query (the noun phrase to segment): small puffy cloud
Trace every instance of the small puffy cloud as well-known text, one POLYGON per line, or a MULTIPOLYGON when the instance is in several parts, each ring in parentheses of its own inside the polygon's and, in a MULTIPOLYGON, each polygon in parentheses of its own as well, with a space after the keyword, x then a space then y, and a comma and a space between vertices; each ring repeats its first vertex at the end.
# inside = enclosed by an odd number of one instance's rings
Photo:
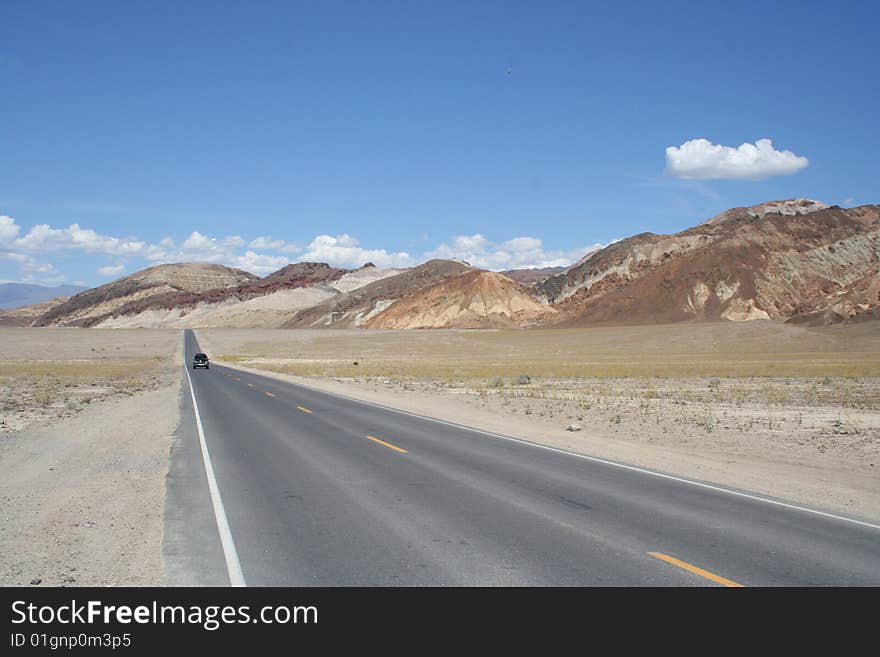
POLYGON ((232 266, 259 275, 264 275, 277 270, 289 264, 288 258, 281 256, 274 256, 263 254, 259 254, 249 250, 245 254, 235 257, 231 263, 232 266))
POLYGON ((33 258, 24 254, 17 253, 11 252, 0 252, 0 260, 8 260, 23 264, 24 263, 29 261, 33 261, 33 258))
POLYGON ((326 262, 333 266, 347 268, 359 267, 367 262, 372 262, 378 267, 408 267, 415 264, 414 259, 407 252, 389 252, 383 249, 366 249, 361 247, 357 239, 347 234, 342 234, 337 236, 319 235, 313 239, 299 259, 303 261, 311 261, 326 262))
POLYGON ((11 217, 4 215, 0 215, 0 246, 14 241, 18 235, 20 228, 11 217))
POLYGON ((0 252, 0 260, 7 260, 18 263, 20 270, 24 272, 46 274, 57 274, 58 270, 52 265, 48 263, 42 263, 32 256, 27 254, 11 252, 0 252))
POLYGON ((694 139, 684 143, 679 147, 671 146, 666 149, 666 174, 685 179, 738 179, 759 180, 773 176, 793 174, 807 167, 810 161, 805 157, 799 156, 788 150, 781 151, 774 149, 771 139, 759 139, 755 144, 744 143, 737 147, 717 145, 705 139, 694 139))
POLYGON ((49 275, 56 276, 61 273, 50 263, 42 263, 32 260, 24 263, 21 268, 23 271, 44 276, 49 275))
POLYGON ((117 276, 121 274, 125 271, 125 266, 122 264, 118 264, 116 265, 110 265, 101 267, 97 270, 97 274, 103 276, 117 276))
POLYGON ((218 239, 193 230, 188 237, 181 243, 179 248, 175 248, 173 241, 167 238, 161 242, 148 257, 153 260, 170 261, 193 261, 210 262, 230 264, 236 259, 236 250, 248 244, 246 240, 239 236, 230 236, 218 239))
POLYGON ((210 250, 218 246, 216 239, 204 235, 197 231, 193 231, 182 244, 183 249, 202 250, 210 250))
POLYGON ((545 249, 541 240, 530 236, 521 236, 496 244, 480 234, 458 236, 417 257, 407 252, 363 247, 355 236, 319 234, 304 247, 267 236, 259 236, 249 240, 237 235, 217 238, 193 230, 181 243, 169 237, 153 243, 131 237, 125 238, 103 235, 74 223, 63 229, 40 224, 24 232, 11 217, 0 216, 0 259, 13 263, 20 275, 35 280, 38 275, 44 282, 62 275, 52 266, 42 261, 41 254, 60 251, 77 251, 111 256, 118 263, 97 268, 99 276, 119 276, 129 268, 142 266, 138 259, 154 264, 176 262, 206 262, 222 264, 262 275, 278 270, 293 260, 326 262, 336 267, 355 268, 371 261, 379 267, 406 268, 432 258, 446 258, 464 260, 478 267, 495 270, 569 265, 602 245, 583 246, 572 249, 545 249), (117 264, 125 260, 129 265, 117 264))
POLYGON ((0 245, 20 254, 39 253, 66 250, 78 250, 93 253, 104 253, 112 255, 145 256, 151 248, 146 242, 132 238, 119 238, 102 235, 91 229, 86 229, 75 223, 65 228, 53 228, 46 224, 35 225, 20 237, 20 228, 10 216, 0 216, 0 245))
POLYGON ((37 276, 30 274, 21 277, 18 282, 31 284, 35 284, 49 286, 54 286, 65 282, 67 279, 65 275, 59 273, 54 275, 43 275, 37 276))
POLYGON ((284 240, 275 240, 267 236, 261 236, 252 240, 248 245, 251 249, 270 250, 280 250, 284 248, 286 244, 284 240))
POLYGON ((19 270, 18 282, 48 285, 52 285, 63 282, 66 278, 55 266, 50 263, 42 262, 38 260, 30 254, 19 253, 6 251, 0 251, 0 261, 9 261, 15 263, 19 270))
POLYGON ((569 266, 588 253, 602 246, 598 244, 571 249, 555 250, 545 250, 542 241, 538 238, 526 236, 514 238, 498 244, 493 243, 479 233, 468 236, 456 236, 450 243, 441 245, 425 254, 426 259, 437 258, 462 260, 478 267, 497 271, 511 269, 538 268, 562 266, 569 266))
POLYGON ((7 245, 13 248, 26 251, 39 252, 75 249, 79 250, 117 255, 141 255, 148 246, 145 242, 131 238, 119 238, 101 235, 90 229, 85 229, 75 223, 66 228, 56 229, 44 224, 40 224, 33 227, 21 237, 14 240, 7 245))

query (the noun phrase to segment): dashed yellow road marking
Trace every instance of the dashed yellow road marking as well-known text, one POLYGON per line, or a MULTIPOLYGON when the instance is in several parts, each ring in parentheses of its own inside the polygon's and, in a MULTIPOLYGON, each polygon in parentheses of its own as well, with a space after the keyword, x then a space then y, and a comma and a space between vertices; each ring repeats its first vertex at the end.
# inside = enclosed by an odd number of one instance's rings
POLYGON ((312 411, 302 406, 297 406, 298 410, 299 410, 305 413, 312 414, 312 411))
POLYGON ((654 552, 648 552, 649 555, 678 567, 685 570, 727 587, 743 587, 743 585, 683 561, 671 556, 662 553, 654 552))
POLYGON ((406 453, 408 451, 387 442, 379 439, 372 436, 367 435, 366 437, 370 440, 400 453, 406 453))
POLYGON ((268 392, 264 392, 264 394, 270 397, 274 397, 276 396, 272 393, 268 392))

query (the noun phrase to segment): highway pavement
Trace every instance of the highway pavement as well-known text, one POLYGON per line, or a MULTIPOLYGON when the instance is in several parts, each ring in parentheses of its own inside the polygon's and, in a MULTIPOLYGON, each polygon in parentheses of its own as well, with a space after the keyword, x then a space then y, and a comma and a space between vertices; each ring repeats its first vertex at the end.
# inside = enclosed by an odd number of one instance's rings
POLYGON ((186 330, 181 424, 173 445, 167 487, 164 552, 168 585, 337 586, 768 586, 880 585, 880 526, 758 496, 595 459, 409 414, 214 364, 207 370, 191 370, 192 355, 200 350, 194 333, 186 330))

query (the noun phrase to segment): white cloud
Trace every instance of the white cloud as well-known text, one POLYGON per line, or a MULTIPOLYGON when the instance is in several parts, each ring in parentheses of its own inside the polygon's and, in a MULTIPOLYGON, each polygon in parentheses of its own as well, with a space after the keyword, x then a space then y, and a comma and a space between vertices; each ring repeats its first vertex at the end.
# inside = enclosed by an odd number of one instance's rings
POLYGON ((211 238, 202 234, 197 231, 193 231, 186 240, 182 243, 183 248, 197 250, 210 250, 218 248, 220 246, 215 238, 211 238))
POLYGON ((227 264, 231 266, 239 266, 238 262, 241 257, 236 251, 249 243, 240 236, 230 236, 218 239, 193 230, 178 249, 170 238, 165 238, 146 255, 148 259, 161 262, 182 261, 190 261, 209 262, 227 264))
POLYGON ((259 254, 249 250, 244 255, 238 256, 232 262, 233 266, 258 275, 264 275, 277 270, 289 264, 288 258, 284 256, 274 256, 263 254, 259 254))
POLYGON ((0 245, 4 245, 15 240, 19 232, 20 228, 11 217, 4 215, 0 215, 0 245))
POLYGON ((425 258, 460 259, 478 267, 497 271, 511 269, 569 266, 591 251, 601 248, 599 244, 563 250, 544 250, 541 239, 527 236, 514 238, 496 245, 480 234, 474 235, 454 237, 450 244, 442 244, 433 250, 425 253, 425 258))
POLYGON ((61 273, 50 263, 42 263, 32 260, 23 264, 21 268, 22 271, 38 274, 44 276, 49 275, 56 276, 61 273))
POLYGON ((694 139, 684 143, 679 147, 671 146, 666 149, 666 175, 687 179, 741 179, 758 180, 774 176, 793 174, 807 167, 810 161, 805 157, 799 156, 788 150, 781 151, 774 149, 771 139, 759 139, 755 144, 745 143, 736 148, 728 146, 716 145, 705 139, 694 139))
POLYGON ((33 261, 33 258, 24 254, 22 254, 11 252, 0 252, 0 259, 10 260, 16 262, 21 263, 25 263, 29 261, 33 261))
POLYGON ((33 227, 24 235, 6 244, 12 248, 25 251, 40 252, 74 249, 117 255, 141 255, 148 246, 145 242, 131 238, 118 238, 101 235, 90 229, 84 229, 75 223, 66 228, 55 229, 45 224, 40 224, 33 227))
POLYGON ((31 255, 13 252, 4 251, 0 251, 0 260, 6 260, 17 263, 20 275, 17 282, 51 285, 63 282, 67 279, 52 263, 41 262, 31 255))
POLYGON ((211 262, 238 268, 263 276, 294 261, 317 261, 344 268, 356 268, 369 261, 380 267, 410 267, 431 258, 453 258, 466 261, 478 267, 494 270, 537 267, 568 266, 601 245, 583 246, 572 249, 545 249, 541 240, 530 236, 521 236, 499 243, 493 243, 481 234, 458 236, 417 257, 407 252, 362 247, 358 239, 348 234, 318 235, 304 247, 265 235, 248 240, 238 235, 219 238, 193 231, 180 243, 168 236, 154 244, 134 237, 120 238, 101 234, 73 223, 65 229, 42 224, 23 232, 11 217, 0 216, 0 259, 14 263, 21 275, 51 277, 61 275, 53 266, 39 260, 41 254, 64 250, 107 255, 128 261, 128 265, 118 264, 102 266, 96 272, 101 276, 117 276, 139 264, 130 262, 131 257, 155 264, 175 262, 211 262))
POLYGON ((342 234, 334 237, 329 235, 318 235, 306 248, 305 252, 298 259, 304 261, 314 261, 325 262, 335 267, 355 268, 372 261, 377 267, 409 267, 416 263, 407 252, 389 252, 383 249, 365 249, 360 246, 357 239, 347 234, 342 234))
POLYGON ((29 274, 21 277, 17 282, 50 286, 57 285, 66 282, 66 276, 62 274, 43 276, 36 276, 29 274))
POLYGON ((57 274, 58 270, 52 265, 48 263, 41 263, 32 256, 25 254, 10 252, 0 252, 0 259, 10 260, 17 263, 21 271, 34 273, 47 274, 57 274))
POLYGON ((285 240, 275 240, 267 236, 261 236, 252 240, 248 245, 251 249, 272 250, 282 250, 286 245, 285 240))
POLYGON ((97 274, 103 276, 117 276, 121 274, 125 271, 125 266, 122 264, 118 264, 116 265, 110 265, 102 267, 97 270, 97 274))

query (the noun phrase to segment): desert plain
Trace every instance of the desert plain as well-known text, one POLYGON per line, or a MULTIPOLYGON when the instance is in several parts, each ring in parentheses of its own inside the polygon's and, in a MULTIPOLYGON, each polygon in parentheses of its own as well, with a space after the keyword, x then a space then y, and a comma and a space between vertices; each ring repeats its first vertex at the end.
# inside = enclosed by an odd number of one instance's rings
MULTIPOLYGON (((755 321, 537 330, 357 330, 198 329, 195 335, 214 363, 243 368, 385 406, 572 451, 861 518, 880 520, 880 333, 875 322, 819 327, 755 321)), ((169 451, 179 422, 182 370, 181 330, 116 329, 1 328, 0 345, 0 585, 162 585, 162 530, 169 451)))

